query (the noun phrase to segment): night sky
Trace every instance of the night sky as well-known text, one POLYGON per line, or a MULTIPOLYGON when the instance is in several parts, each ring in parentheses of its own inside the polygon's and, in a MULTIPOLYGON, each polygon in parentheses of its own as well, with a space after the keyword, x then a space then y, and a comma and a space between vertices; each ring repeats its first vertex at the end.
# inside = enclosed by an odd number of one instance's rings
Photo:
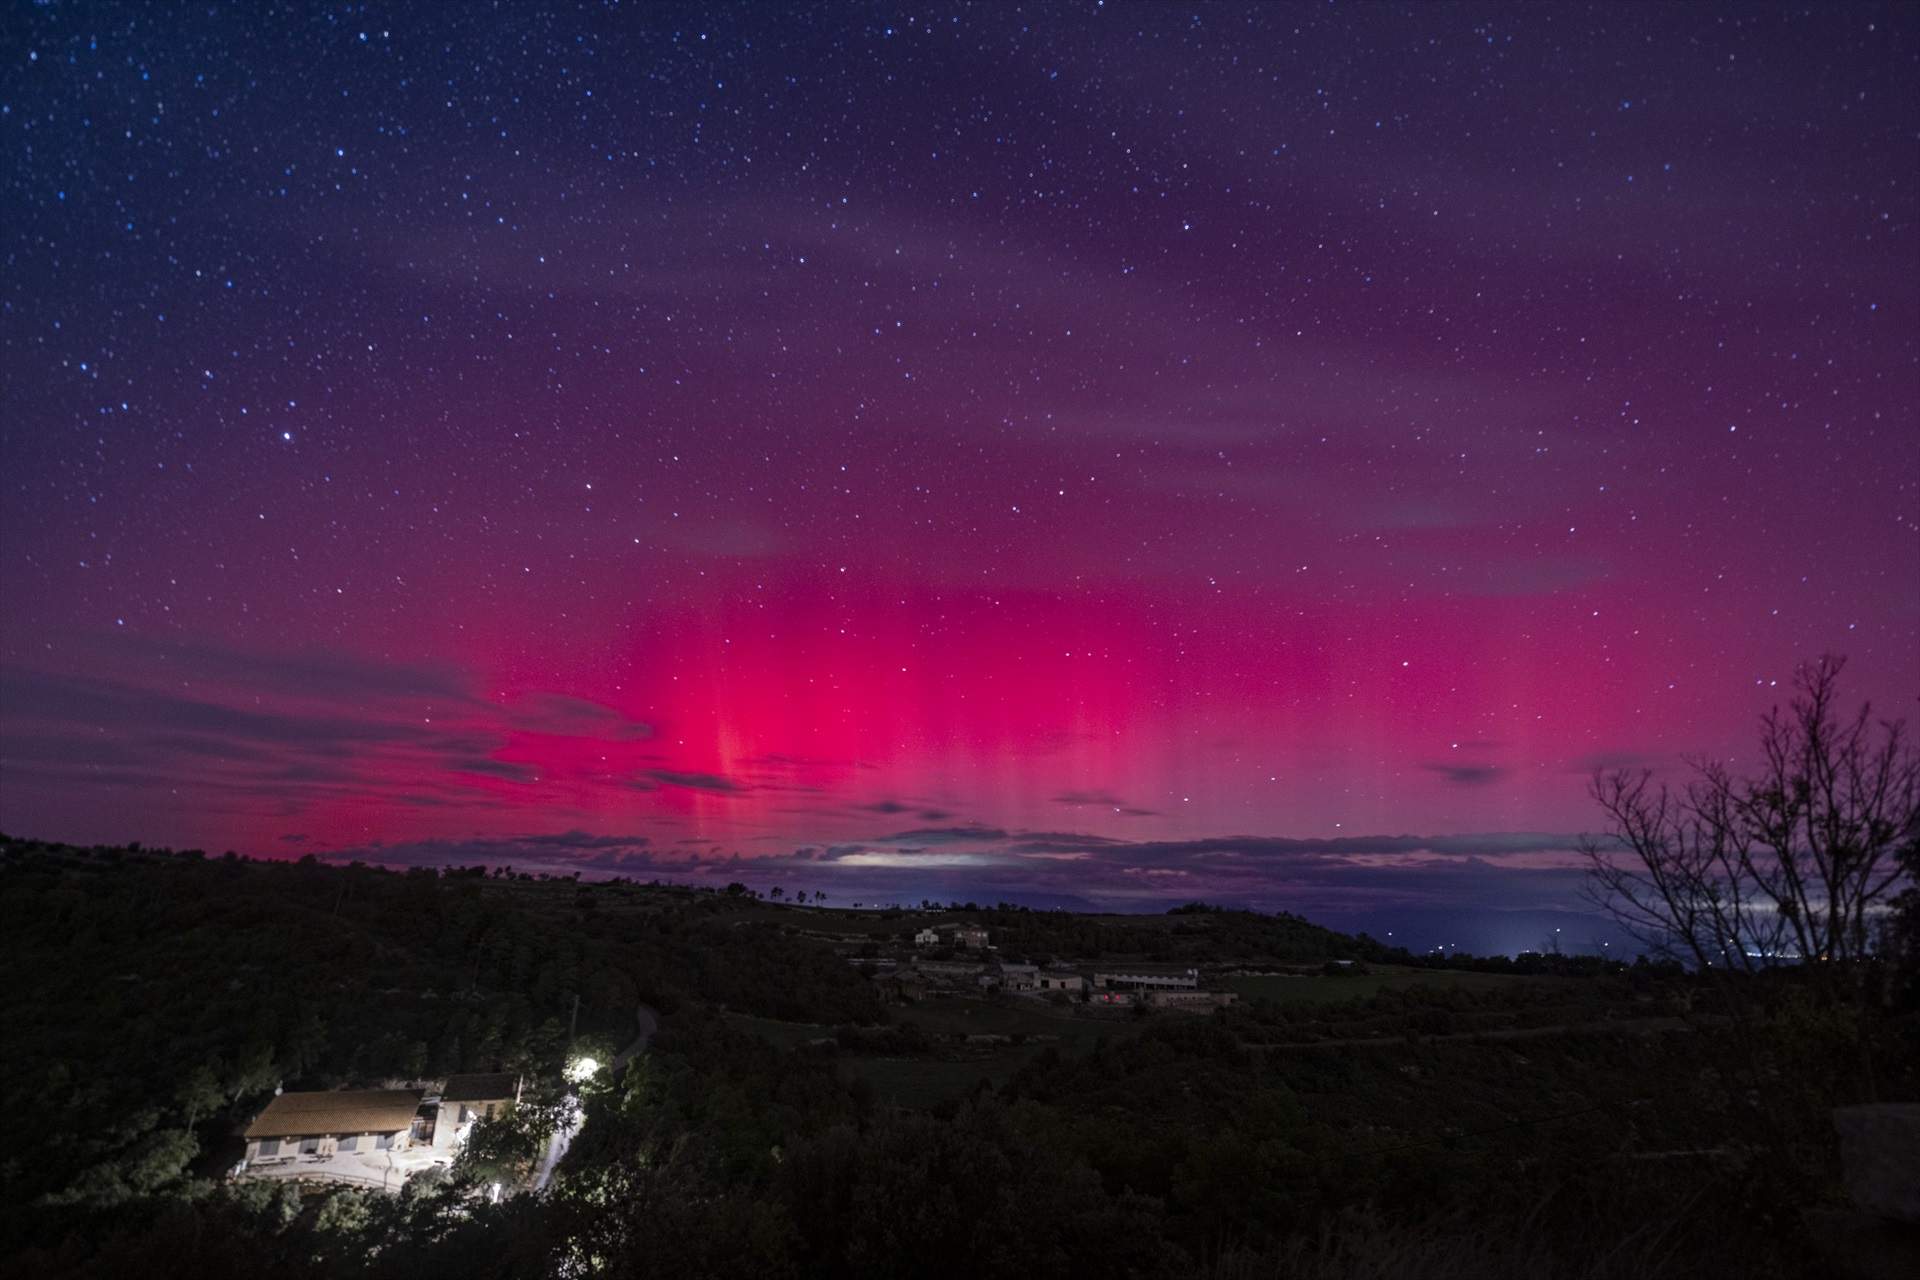
POLYGON ((12 835, 703 880, 828 891, 834 901, 957 896, 1141 908, 1198 897, 1368 925, 1575 905, 1571 836, 1599 825, 1585 789, 1594 767, 1742 756, 1802 659, 1848 654, 1848 696, 1908 716, 1920 683, 1920 15, 1913 6, 904 6, 125 6, 42 3, 0 17, 0 248, 0 826, 12 835))

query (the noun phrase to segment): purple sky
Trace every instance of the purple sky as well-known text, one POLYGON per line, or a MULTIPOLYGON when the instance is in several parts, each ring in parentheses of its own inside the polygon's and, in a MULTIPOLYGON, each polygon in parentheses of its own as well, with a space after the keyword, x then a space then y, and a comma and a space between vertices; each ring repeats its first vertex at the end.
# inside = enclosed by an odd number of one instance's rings
POLYGON ((1575 904, 1566 848, 1598 820, 1583 790, 1594 767, 1742 756, 1801 660, 1846 653, 1850 695, 1906 716, 1920 687, 1920 26, 1914 7, 994 6, 559 7, 504 16, 417 4, 277 16, 113 5, 22 8, 0 31, 0 131, 8 150, 0 305, 0 827, 17 835, 747 880, 857 897, 1015 897, 1130 907, 1201 896, 1364 923, 1575 904))

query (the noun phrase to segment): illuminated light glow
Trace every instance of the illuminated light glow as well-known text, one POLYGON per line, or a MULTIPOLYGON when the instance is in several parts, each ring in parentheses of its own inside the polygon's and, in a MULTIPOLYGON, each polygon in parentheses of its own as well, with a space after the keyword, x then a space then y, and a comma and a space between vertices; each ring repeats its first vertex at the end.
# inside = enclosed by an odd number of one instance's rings
POLYGON ((862 851, 843 856, 835 861, 844 865, 856 867, 880 867, 936 869, 943 868, 974 868, 1007 863, 1008 859, 968 853, 927 853, 875 851, 862 851))

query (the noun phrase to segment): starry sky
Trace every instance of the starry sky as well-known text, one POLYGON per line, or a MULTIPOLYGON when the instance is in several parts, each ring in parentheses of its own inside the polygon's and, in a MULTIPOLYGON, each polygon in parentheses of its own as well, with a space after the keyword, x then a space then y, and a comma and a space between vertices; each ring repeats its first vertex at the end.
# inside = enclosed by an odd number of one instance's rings
POLYGON ((0 248, 0 828, 43 838, 777 884, 854 899, 955 897, 1144 908, 1200 896, 1365 925, 1574 906, 1573 836, 1599 824, 1585 790, 1593 769, 1743 756, 1801 660, 1847 654, 1849 696, 1907 715, 1920 682, 1920 10, 1907 6, 454 5, 192 6, 43 3, 0 16, 0 248))

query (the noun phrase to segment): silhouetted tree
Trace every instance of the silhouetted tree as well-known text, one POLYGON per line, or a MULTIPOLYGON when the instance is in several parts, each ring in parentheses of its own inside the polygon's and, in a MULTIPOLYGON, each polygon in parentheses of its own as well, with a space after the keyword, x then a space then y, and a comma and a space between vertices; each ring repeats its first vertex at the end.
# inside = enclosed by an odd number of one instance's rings
POLYGON ((1886 940, 1894 965, 1895 1000, 1910 1006, 1920 1001, 1920 841, 1909 841, 1898 854, 1904 871, 1905 887, 1895 900, 1886 940))
POLYGON ((1760 772, 1753 778, 1738 778, 1721 762, 1693 761, 1694 779, 1678 792, 1654 781, 1650 771, 1597 774, 1590 791, 1607 816, 1609 842, 1585 842, 1589 897, 1660 957, 1692 960, 1698 967, 1764 968, 1784 955, 1843 964, 1863 959, 1874 946, 1874 918, 1920 845, 1920 759, 1906 739, 1903 722, 1872 722, 1868 706, 1844 721, 1836 710, 1843 659, 1827 656, 1796 673, 1797 696, 1785 711, 1775 707, 1762 721, 1760 772))

